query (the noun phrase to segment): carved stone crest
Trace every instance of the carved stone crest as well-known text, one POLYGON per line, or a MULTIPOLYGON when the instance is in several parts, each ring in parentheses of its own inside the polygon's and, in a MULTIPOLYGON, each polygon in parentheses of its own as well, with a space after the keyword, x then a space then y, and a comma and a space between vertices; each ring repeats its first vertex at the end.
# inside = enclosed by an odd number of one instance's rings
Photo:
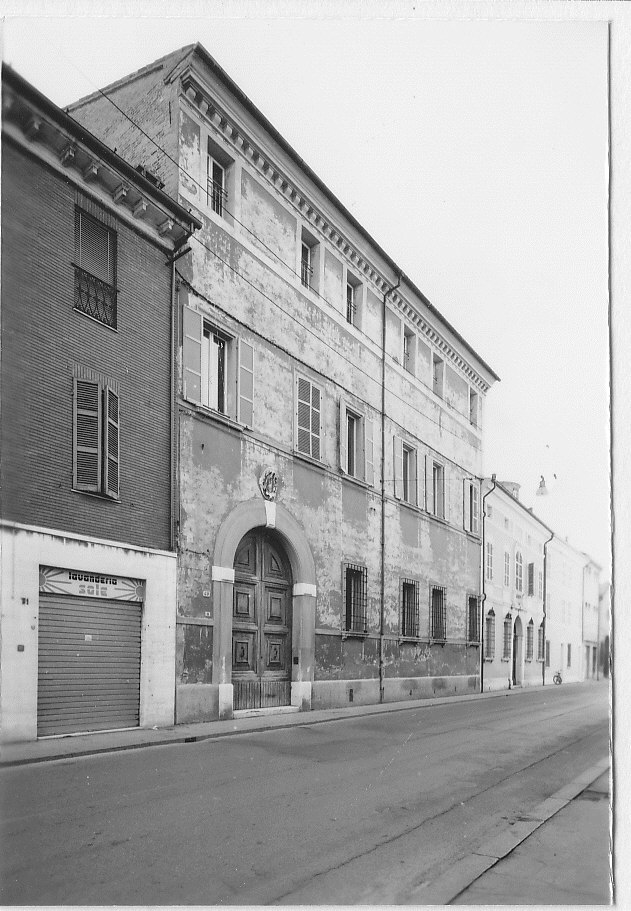
POLYGON ((259 487, 262 495, 266 500, 275 501, 277 495, 278 479, 276 471, 268 466, 263 472, 258 479, 259 487))

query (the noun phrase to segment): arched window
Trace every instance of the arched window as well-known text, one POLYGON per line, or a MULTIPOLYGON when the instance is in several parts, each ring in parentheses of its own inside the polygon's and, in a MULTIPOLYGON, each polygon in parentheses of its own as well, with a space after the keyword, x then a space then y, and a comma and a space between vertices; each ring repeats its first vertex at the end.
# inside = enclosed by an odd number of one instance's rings
POLYGON ((534 623, 532 617, 527 625, 526 638, 526 660, 532 661, 533 657, 534 645, 534 623))
POLYGON ((502 656, 504 660, 509 660, 511 655, 512 633, 512 617, 509 612, 504 619, 503 634, 503 654, 502 656))
POLYGON ((495 614, 492 608, 487 614, 485 620, 485 633, 484 654, 486 659, 492 660, 495 656, 495 614))

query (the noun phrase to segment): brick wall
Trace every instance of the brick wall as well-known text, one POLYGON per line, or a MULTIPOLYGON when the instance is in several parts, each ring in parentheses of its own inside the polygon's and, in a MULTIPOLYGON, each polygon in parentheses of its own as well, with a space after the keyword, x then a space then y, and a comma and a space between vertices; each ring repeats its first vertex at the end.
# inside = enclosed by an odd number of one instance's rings
POLYGON ((4 519, 168 550, 170 540, 170 270, 165 264, 165 254, 117 220, 118 278, 118 326, 116 332, 74 310, 75 202, 80 197, 73 186, 5 141, 2 159, 2 512, 4 519), (87 367, 118 383, 120 394, 120 503, 73 491, 73 369, 87 367))

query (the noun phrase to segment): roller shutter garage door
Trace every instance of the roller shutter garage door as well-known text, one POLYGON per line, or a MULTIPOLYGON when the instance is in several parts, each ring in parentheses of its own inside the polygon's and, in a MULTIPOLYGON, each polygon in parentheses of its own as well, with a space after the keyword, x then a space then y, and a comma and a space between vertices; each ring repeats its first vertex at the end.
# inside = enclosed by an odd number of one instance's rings
POLYGON ((38 736, 134 727, 139 725, 141 635, 141 602, 85 598, 45 596, 41 595, 39 614, 38 684, 38 736))

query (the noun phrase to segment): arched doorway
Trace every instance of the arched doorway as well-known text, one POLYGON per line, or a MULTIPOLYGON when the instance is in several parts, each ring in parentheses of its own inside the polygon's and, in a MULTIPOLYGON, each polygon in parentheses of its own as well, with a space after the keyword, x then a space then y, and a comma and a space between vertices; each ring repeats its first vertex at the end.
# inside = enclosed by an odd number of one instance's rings
POLYGON ((513 686, 521 686, 523 682, 522 677, 522 646, 523 636, 521 619, 518 616, 515 620, 513 631, 513 646, 512 651, 513 655, 512 672, 512 682, 513 686))
POLYGON ((235 551, 232 620, 232 682, 234 689, 234 709, 256 709, 291 704, 292 644, 292 576, 290 563, 279 535, 270 529, 258 527, 244 535, 235 551))

